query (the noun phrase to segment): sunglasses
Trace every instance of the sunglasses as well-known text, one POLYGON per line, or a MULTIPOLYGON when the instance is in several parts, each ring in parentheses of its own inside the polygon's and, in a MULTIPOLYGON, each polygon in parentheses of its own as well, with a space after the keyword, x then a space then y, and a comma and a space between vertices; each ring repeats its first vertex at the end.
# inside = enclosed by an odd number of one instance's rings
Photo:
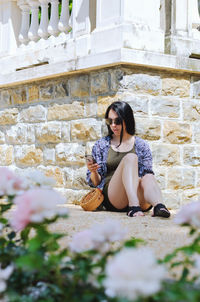
POLYGON ((114 123, 116 125, 120 125, 121 123, 121 121, 119 117, 114 119, 108 118, 105 119, 107 125, 109 125, 109 126, 113 124, 114 123))

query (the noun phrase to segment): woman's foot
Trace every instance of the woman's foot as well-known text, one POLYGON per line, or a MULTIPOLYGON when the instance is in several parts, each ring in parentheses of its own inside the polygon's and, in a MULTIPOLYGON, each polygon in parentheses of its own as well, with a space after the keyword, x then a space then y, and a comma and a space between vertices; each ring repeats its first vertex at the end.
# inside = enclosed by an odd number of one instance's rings
POLYGON ((164 204, 160 203, 156 205, 156 207, 155 205, 153 209, 153 213, 152 217, 158 216, 159 217, 168 218, 170 217, 170 213, 169 211, 164 204))
POLYGON ((140 206, 129 206, 127 214, 130 218, 131 217, 144 216, 144 215, 140 206))

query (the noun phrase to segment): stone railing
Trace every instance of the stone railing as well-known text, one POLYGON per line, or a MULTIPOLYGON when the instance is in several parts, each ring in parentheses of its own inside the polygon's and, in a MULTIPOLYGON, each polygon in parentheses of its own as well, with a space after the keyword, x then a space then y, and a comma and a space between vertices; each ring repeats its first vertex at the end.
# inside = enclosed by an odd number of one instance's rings
MULTIPOLYGON (((159 54, 166 54, 189 57, 200 57, 200 32, 197 28, 200 24, 200 19, 198 9, 198 0, 106 0, 73 0, 72 13, 69 13, 69 0, 0 0, 0 82, 7 83, 3 76, 21 70, 46 64, 51 65, 54 74, 61 74, 65 71, 79 69, 80 59, 85 60, 80 68, 87 68, 99 66, 100 58, 103 65, 112 63, 113 51, 130 50, 145 52, 153 52, 159 54), (87 66, 87 58, 91 58, 91 65, 87 66), (60 2, 61 8, 60 15, 58 8, 60 2), (68 63, 66 68, 63 62, 68 63), (56 70, 52 64, 56 64, 56 70), (105 54, 109 52, 109 57, 105 54)), ((47 67, 41 76, 47 76, 47 67)), ((49 68, 48 75, 53 72, 49 68)), ((18 73, 15 78, 20 78, 18 73)))
POLYGON ((62 0, 61 10, 61 14, 59 19, 59 13, 58 9, 59 1, 57 0, 18 0, 17 3, 21 11, 21 27, 19 35, 19 41, 22 43, 27 43, 30 41, 37 41, 41 38, 46 39, 51 35, 56 36, 62 32, 68 33, 70 29, 69 20, 69 0, 62 0), (39 24, 39 12, 41 12, 41 18, 39 24), (50 20, 48 15, 49 13, 48 8, 50 8, 50 20))

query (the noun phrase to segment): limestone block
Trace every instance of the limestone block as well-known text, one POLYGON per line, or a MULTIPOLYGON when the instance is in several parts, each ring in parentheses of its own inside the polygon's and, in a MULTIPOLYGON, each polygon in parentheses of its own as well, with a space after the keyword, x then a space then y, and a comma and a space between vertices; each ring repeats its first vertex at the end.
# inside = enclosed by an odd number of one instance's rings
POLYGON ((5 135, 3 131, 0 131, 0 144, 4 144, 5 142, 5 135))
POLYGON ((1 100, 0 104, 0 108, 6 108, 12 105, 11 95, 8 90, 2 90, 1 93, 0 101, 1 100))
POLYGON ((123 101, 128 102, 131 107, 133 111, 134 115, 136 115, 135 114, 144 116, 148 115, 149 99, 149 98, 145 96, 146 97, 141 96, 139 97, 130 93, 122 93, 120 96, 120 100, 123 101))
POLYGON ((10 90, 12 101, 13 99, 13 104, 23 104, 27 103, 27 99, 28 99, 27 95, 27 91, 25 87, 21 87, 17 89, 14 89, 10 90))
POLYGON ((164 131, 163 129, 164 140, 165 142, 169 142, 173 144, 177 144, 190 143, 192 139, 192 128, 190 124, 178 123, 174 121, 167 121, 165 122, 164 123, 164 131))
POLYGON ((152 95, 156 95, 160 94, 161 86, 161 80, 159 76, 153 76, 146 74, 134 74, 130 75, 125 75, 121 81, 120 82, 120 86, 121 90, 127 90, 127 88, 130 92, 134 91, 138 93, 147 93, 152 95))
POLYGON ((200 188, 200 167, 197 171, 197 176, 196 187, 199 188, 200 188))
POLYGON ((192 166, 200 166, 200 147, 198 146, 188 146, 183 148, 183 160, 184 164, 192 166))
POLYGON ((57 167, 53 167, 47 166, 49 167, 40 167, 40 170, 48 177, 49 177, 53 178, 56 182, 56 187, 63 187, 64 185, 64 174, 61 168, 57 167))
POLYGON ((114 69, 116 70, 112 70, 110 71, 111 83, 111 90, 116 91, 118 90, 119 86, 119 82, 122 80, 124 73, 121 69, 114 69))
POLYGON ((92 149, 94 145, 94 142, 88 142, 86 143, 85 152, 87 154, 92 154, 92 149))
POLYGON ((85 165, 85 161, 84 154, 85 156, 85 151, 84 147, 77 143, 68 143, 70 144, 65 143, 61 143, 56 146, 56 162, 60 165, 66 165, 70 166, 77 165, 82 166, 80 165, 85 165))
POLYGON ((155 166, 154 168, 153 166, 153 170, 155 174, 155 177, 160 188, 162 190, 166 189, 166 176, 167 174, 166 169, 159 166, 155 166))
POLYGON ((87 169, 86 164, 85 166, 78 169, 74 170, 73 181, 73 188, 78 189, 85 189, 83 188, 87 189, 88 187, 88 185, 86 181, 86 173, 87 169))
POLYGON ((167 188, 169 189, 176 190, 185 189, 183 190, 189 189, 193 189, 195 186, 195 170, 190 168, 177 168, 173 167, 173 168, 168 169, 168 181, 167 188))
POLYGON ((36 85, 28 87, 28 101, 31 102, 37 102, 39 99, 39 91, 38 86, 34 86, 36 85))
POLYGON ((6 132, 6 139, 9 144, 23 144, 34 143, 35 141, 35 134, 34 127, 33 127, 29 125, 19 124, 14 126, 13 126, 8 130, 6 132))
POLYGON ((165 144, 153 144, 152 147, 152 151, 153 161, 155 165, 171 166, 172 165, 180 165, 180 151, 178 146, 165 144))
POLYGON ((97 106, 96 97, 94 98, 91 97, 89 100, 86 100, 85 107, 86 118, 87 117, 96 117, 97 115, 97 106))
POLYGON ((199 99, 200 97, 200 81, 195 81, 197 82, 192 83, 191 88, 191 96, 194 98, 199 99))
POLYGON ((68 96, 69 96, 68 85, 69 84, 65 81, 62 82, 56 83, 55 84, 55 99, 64 98, 68 96))
POLYGON ((24 146, 16 147, 15 148, 15 161, 17 165, 26 167, 27 166, 36 166, 42 163, 43 159, 43 154, 41 149, 39 148, 37 148, 33 145, 28 146, 26 145, 22 145, 24 146))
POLYGON ((65 142, 70 142, 70 122, 62 122, 61 127, 61 133, 62 141, 65 142))
POLYGON ((39 87, 40 97, 39 95, 40 99, 40 100, 44 101, 48 101, 52 99, 54 99, 54 85, 50 83, 46 82, 48 83, 46 85, 42 85, 39 87))
POLYGON ((200 127, 200 123, 194 123, 193 126, 193 130, 194 142, 197 142, 195 143, 200 144, 200 130, 199 132, 200 127))
POLYGON ((56 104, 52 106, 48 109, 48 119, 49 121, 56 120, 68 120, 80 118, 84 117, 84 104, 85 103, 76 101, 71 104, 66 104, 60 105, 56 104))
POLYGON ((16 124, 18 119, 18 109, 14 108, 12 109, 7 109, 0 111, 0 125, 7 125, 16 124))
POLYGON ((169 95, 183 97, 189 97, 190 95, 190 81, 186 79, 180 78, 167 78, 167 77, 162 79, 162 95, 169 95))
POLYGON ((177 191, 167 191, 163 192, 163 199, 164 203, 168 209, 172 209, 172 210, 176 209, 180 209, 181 201, 181 194, 177 191))
POLYGON ((1 145, 0 146, 0 165, 6 165, 4 166, 11 165, 13 161, 13 146, 1 145))
POLYGON ((69 81, 69 85, 70 91, 72 97, 80 97, 80 98, 89 96, 89 79, 88 75, 82 75, 80 76, 71 78, 69 81))
POLYGON ((114 96, 99 96, 97 100, 97 116, 99 117, 103 117, 104 119, 105 113, 109 105, 114 102, 120 100, 120 97, 114 96))
POLYGON ((152 115, 156 115, 162 117, 175 118, 179 118, 180 116, 180 103, 178 100, 174 99, 174 100, 167 98, 152 98, 150 102, 150 110, 152 115))
POLYGON ((61 142, 61 125, 60 123, 52 122, 47 124, 42 124, 36 127, 36 138, 38 142, 42 144, 51 143, 57 143, 61 142))
POLYGON ((55 149, 53 148, 49 148, 45 147, 43 151, 43 159, 45 164, 55 164, 55 149))
POLYGON ((182 199, 181 206, 186 205, 184 204, 188 204, 194 201, 199 201, 200 191, 200 189, 190 189, 192 190, 187 190, 183 191, 182 195, 182 199))
POLYGON ((95 119, 85 119, 83 120, 75 121, 71 122, 71 137, 72 141, 77 141, 82 140, 80 141, 96 140, 100 138, 101 136, 101 126, 102 122, 100 122, 95 119))
POLYGON ((63 169, 65 177, 65 187, 71 189, 69 188, 78 189, 86 189, 88 188, 88 184, 86 182, 86 173, 87 169, 86 165, 83 167, 74 169, 69 167, 63 169))
POLYGON ((110 92, 109 91, 109 73, 107 72, 99 72, 101 73, 97 73, 91 74, 91 95, 99 95, 110 92))
POLYGON ((160 121, 156 120, 151 120, 147 119, 137 118, 136 121, 136 131, 137 135, 144 139, 149 140, 159 140, 161 137, 161 126, 160 121))
POLYGON ((74 170, 72 167, 66 167, 64 168, 63 169, 64 176, 65 182, 65 186, 66 188, 71 189, 73 188, 73 184, 74 170))
POLYGON ((196 100, 192 100, 188 101, 188 100, 184 102, 183 103, 183 112, 184 120, 190 121, 199 121, 200 119, 200 102, 196 100))
POLYGON ((81 199, 85 194, 89 192, 89 190, 77 190, 67 189, 65 194, 67 199, 67 202, 73 204, 79 204, 79 203, 81 199))
POLYGON ((22 122, 33 123, 44 122, 46 119, 46 109, 45 107, 41 105, 36 105, 38 106, 32 106, 28 108, 21 111, 20 116, 20 121, 22 122))

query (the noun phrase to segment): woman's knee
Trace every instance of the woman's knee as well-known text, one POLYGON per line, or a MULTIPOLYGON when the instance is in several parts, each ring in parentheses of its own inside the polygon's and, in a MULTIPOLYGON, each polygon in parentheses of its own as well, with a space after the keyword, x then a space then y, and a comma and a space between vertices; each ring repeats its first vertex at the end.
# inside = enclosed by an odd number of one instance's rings
POLYGON ((138 161, 138 158, 136 154, 132 153, 130 153, 126 154, 123 158, 123 162, 126 163, 136 163, 137 165, 138 161))
POLYGON ((155 175, 148 173, 150 174, 146 174, 141 178, 140 183, 140 184, 142 187, 143 188, 147 185, 152 185, 156 184, 156 180, 154 176, 155 175))

